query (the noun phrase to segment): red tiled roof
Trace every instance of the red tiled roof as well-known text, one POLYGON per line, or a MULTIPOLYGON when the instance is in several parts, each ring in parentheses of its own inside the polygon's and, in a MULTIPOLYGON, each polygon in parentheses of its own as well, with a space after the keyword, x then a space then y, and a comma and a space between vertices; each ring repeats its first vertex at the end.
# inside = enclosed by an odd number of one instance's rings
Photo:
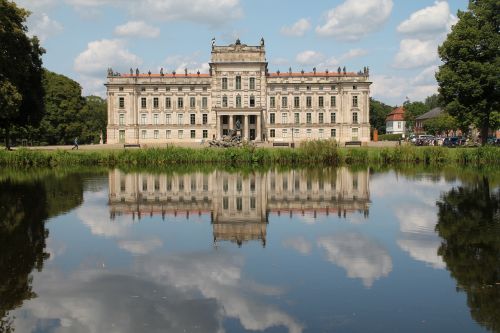
POLYGON ((350 76, 358 76, 358 74, 353 72, 347 72, 345 75, 343 72, 339 74, 338 72, 315 72, 317 73, 311 72, 303 72, 305 73, 299 72, 290 73, 288 72, 280 72, 279 74, 277 73, 269 73, 268 77, 294 77, 315 76, 325 76, 329 77, 350 76))
POLYGON ((156 78, 164 77, 171 78, 196 78, 201 77, 206 78, 211 76, 208 74, 201 74, 194 73, 196 74, 190 74, 178 73, 176 74, 164 74, 163 76, 160 74, 141 74, 137 75, 133 74, 122 74, 118 77, 123 77, 127 78, 131 77, 132 78, 136 77, 143 78, 149 78, 147 77, 156 78))
POLYGON ((386 121, 404 121, 404 115, 405 111, 403 107, 399 107, 395 109, 386 117, 386 121))

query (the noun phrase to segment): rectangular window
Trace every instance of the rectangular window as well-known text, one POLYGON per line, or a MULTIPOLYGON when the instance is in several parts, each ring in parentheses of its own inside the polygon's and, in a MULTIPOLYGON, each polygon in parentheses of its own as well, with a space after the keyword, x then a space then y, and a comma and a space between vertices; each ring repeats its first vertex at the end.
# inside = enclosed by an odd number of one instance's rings
POLYGON ((178 91, 181 92, 183 88, 182 87, 178 87, 178 91))
POLYGON ((287 138, 288 134, 288 133, 287 129, 282 129, 282 136, 283 138, 287 138))
POLYGON ((143 97, 141 99, 141 108, 146 108, 147 106, 146 99, 147 98, 143 97))
POLYGON ((154 97, 156 98, 153 98, 153 107, 155 108, 159 108, 159 101, 158 97, 154 97))
POLYGON ((352 128, 352 141, 357 141, 358 139, 358 128, 352 128))
POLYGON ((336 138, 336 129, 331 129, 331 136, 332 138, 336 138))
POLYGON ((324 122, 324 115, 323 113, 319 113, 318 116, 318 120, 319 124, 323 124, 324 122))
POLYGON ((168 96, 165 100, 165 108, 167 109, 171 109, 172 105, 171 107, 171 98, 169 97, 168 96))
POLYGON ((183 130, 178 130, 178 139, 182 139, 183 137, 183 130))
POLYGON ((352 116, 352 120, 353 124, 357 124, 358 122, 358 114, 357 112, 353 112, 352 116))
POLYGON ((270 97, 270 108, 275 108, 275 97, 270 97))
POLYGON ((242 103, 241 96, 239 95, 237 96, 236 97, 236 106, 237 108, 241 108, 242 107, 242 103))
POLYGON ((310 113, 306 113, 306 122, 307 124, 311 124, 312 122, 312 114, 310 113))
POLYGON ((311 96, 307 96, 306 99, 306 107, 311 108, 312 106, 312 98, 311 96))
POLYGON ((196 106, 196 101, 195 97, 190 97, 190 108, 195 108, 196 106))
POLYGON ((319 138, 322 139, 324 138, 324 129, 319 129, 319 138))
POLYGON ((190 123, 191 125, 195 125, 196 121, 196 115, 194 114, 190 114, 190 123))
POLYGON ((288 114, 286 113, 282 113, 282 124, 287 124, 288 122, 288 114))
POLYGON ((357 90, 357 86, 355 85, 353 85, 353 90, 357 90))
POLYGON ((251 107, 255 107, 255 98, 254 96, 250 96, 249 102, 249 106, 251 107))
POLYGON ((300 136, 300 129, 296 128, 294 130, 294 136, 297 138, 301 137, 300 136))
POLYGON ((158 125, 159 123, 159 114, 154 114, 153 117, 153 121, 154 125, 158 125))
POLYGON ((300 122, 300 113, 295 113, 294 116, 294 122, 295 124, 299 124, 300 122))
POLYGON ((171 139, 171 130, 166 130, 166 139, 171 139))
POLYGON ((353 96, 352 99, 352 106, 354 107, 358 107, 358 96, 353 96))
POLYGON ((203 130, 202 135, 203 135, 203 139, 207 139, 208 137, 208 130, 203 130))
POLYGON ((202 122, 205 126, 208 122, 208 114, 202 114, 202 122))
POLYGON ((182 109, 183 107, 183 99, 182 97, 178 97, 178 101, 177 105, 179 109, 182 109))
POLYGON ((323 96, 319 96, 318 103, 319 107, 322 108, 324 107, 324 98, 323 96))
POLYGON ((275 124, 275 113, 270 113, 270 124, 275 124))
POLYGON ((235 89, 237 90, 241 90, 241 76, 236 76, 236 85, 235 89))
POLYGON ((142 139, 146 139, 147 133, 147 131, 146 130, 142 130, 141 133, 141 137, 142 139))
POLYGON ((165 118, 166 124, 171 124, 171 114, 166 114, 165 118))
POLYGON ((336 96, 331 96, 331 107, 336 107, 336 96))
POLYGON ((287 97, 285 96, 283 97, 282 98, 282 108, 286 108, 288 107, 287 102, 287 97))
POLYGON ((222 106, 224 107, 228 107, 228 100, 227 96, 224 96, 222 99, 222 106))
POLYGON ((311 138, 312 134, 312 129, 307 129, 306 132, 307 138, 311 138))
POLYGON ((251 90, 255 90, 255 78, 250 78, 249 81, 249 89, 251 90))
POLYGON ((299 108, 300 106, 300 97, 296 96, 294 98, 294 106, 295 108, 299 108))
POLYGON ((124 108, 125 106, 125 104, 124 97, 119 97, 119 108, 124 108))
POLYGON ((226 78, 222 78, 222 90, 227 90, 228 88, 228 79, 226 78))
POLYGON ((183 125, 183 114, 178 114, 178 125, 183 125))
POLYGON ((154 139, 158 139, 159 137, 159 130, 154 130, 154 139))
POLYGON ((119 125, 123 125, 121 126, 125 125, 125 114, 119 114, 119 125))
POLYGON ((202 100, 202 108, 204 108, 204 109, 208 107, 208 99, 207 97, 203 97, 202 100))
POLYGON ((275 138, 275 129, 271 129, 270 132, 270 136, 271 138, 275 138))
POLYGON ((147 114, 141 114, 141 125, 145 125, 146 123, 147 118, 147 114))
POLYGON ((331 114, 331 123, 334 123, 332 124, 336 123, 336 114, 337 113, 333 112, 331 114))
POLYGON ((195 139, 196 137, 196 131, 195 130, 191 130, 190 133, 190 137, 191 139, 195 139))

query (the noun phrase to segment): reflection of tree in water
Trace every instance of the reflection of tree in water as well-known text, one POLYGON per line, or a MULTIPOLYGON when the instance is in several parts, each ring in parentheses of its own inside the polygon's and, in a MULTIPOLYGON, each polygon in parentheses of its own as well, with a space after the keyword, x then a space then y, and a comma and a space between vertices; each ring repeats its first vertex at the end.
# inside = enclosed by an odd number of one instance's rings
POLYGON ((8 179, 0 183, 0 332, 11 332, 15 330, 8 312, 22 305, 23 301, 36 297, 36 293, 32 289, 32 278, 31 273, 33 269, 42 270, 44 261, 50 256, 45 250, 48 233, 44 223, 46 219, 68 210, 80 204, 83 198, 82 182, 79 176, 77 180, 72 176, 57 178, 48 176, 34 181, 13 181, 8 179))
POLYGON ((439 220, 436 229, 444 241, 438 251, 447 265, 448 269, 457 282, 457 289, 466 292, 468 305, 472 316, 478 323, 493 331, 500 331, 500 189, 490 192, 488 179, 484 178, 473 186, 455 188, 442 196, 441 201, 437 202, 439 209, 438 216, 439 220))

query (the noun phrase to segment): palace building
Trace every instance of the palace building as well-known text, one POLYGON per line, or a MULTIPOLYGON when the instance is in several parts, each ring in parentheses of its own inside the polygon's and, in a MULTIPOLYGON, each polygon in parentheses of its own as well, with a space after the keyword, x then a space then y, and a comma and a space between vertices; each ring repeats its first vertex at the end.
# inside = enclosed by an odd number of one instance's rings
POLYGON ((109 68, 107 78, 108 116, 107 143, 149 144, 174 142, 202 142, 208 139, 219 138, 236 130, 243 140, 293 142, 318 139, 334 139, 339 142, 354 141, 368 142, 370 138, 369 111, 370 82, 368 67, 356 73, 339 68, 335 71, 291 72, 293 71, 269 73, 263 38, 258 46, 248 46, 237 40, 234 44, 223 46, 212 44, 210 69, 208 74, 182 72, 141 74, 138 69, 127 74, 115 73, 109 68))

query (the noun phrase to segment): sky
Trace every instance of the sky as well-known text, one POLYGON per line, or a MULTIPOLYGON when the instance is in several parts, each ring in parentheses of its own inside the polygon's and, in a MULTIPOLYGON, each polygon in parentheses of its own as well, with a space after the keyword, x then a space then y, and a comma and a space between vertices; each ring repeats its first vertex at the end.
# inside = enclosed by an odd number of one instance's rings
POLYGON ((149 72, 158 73, 161 67, 167 72, 189 70, 207 72, 212 38, 216 38, 216 45, 229 45, 239 38, 243 44, 259 45, 261 37, 265 39, 267 61, 271 72, 279 70, 312 71, 313 66, 320 70, 335 70, 340 66, 356 72, 366 66, 370 67, 371 96, 390 105, 400 105, 408 98, 412 101, 422 100, 438 91, 434 74, 440 63, 437 48, 445 39, 452 26, 457 20, 457 10, 466 10, 468 0, 314 0, 307 1, 279 0, 16 0, 17 5, 29 9, 32 13, 28 21, 29 34, 39 36, 46 51, 43 57, 44 66, 50 70, 67 76, 80 83, 84 95, 98 95, 104 97, 107 68, 111 67, 116 72, 127 73, 131 67, 145 73, 149 72))

